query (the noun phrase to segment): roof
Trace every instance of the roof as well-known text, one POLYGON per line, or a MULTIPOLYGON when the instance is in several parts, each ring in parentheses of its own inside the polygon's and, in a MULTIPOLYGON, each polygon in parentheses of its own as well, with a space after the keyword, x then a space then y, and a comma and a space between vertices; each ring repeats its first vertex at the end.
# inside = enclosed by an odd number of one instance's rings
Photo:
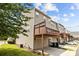
POLYGON ((50 17, 43 12, 39 10, 36 8, 35 9, 36 11, 42 14, 50 19, 52 18, 50 17))
POLYGON ((63 27, 65 26, 59 23, 58 24, 63 27))

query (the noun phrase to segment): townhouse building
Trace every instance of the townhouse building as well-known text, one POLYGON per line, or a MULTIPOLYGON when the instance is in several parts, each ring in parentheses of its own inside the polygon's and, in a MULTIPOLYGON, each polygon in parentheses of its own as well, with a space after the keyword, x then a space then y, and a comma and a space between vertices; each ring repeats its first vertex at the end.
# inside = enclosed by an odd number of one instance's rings
POLYGON ((34 29, 35 35, 35 46, 34 44, 35 48, 34 46, 35 49, 43 48, 44 47, 44 48, 49 46, 51 42, 52 42, 56 43, 58 40, 59 31, 58 31, 57 27, 57 23, 53 21, 52 21, 50 17, 46 15, 42 12, 36 9, 35 12, 36 10, 35 19, 35 26, 34 24, 35 28, 35 31, 34 29), (38 45, 38 43, 39 43, 39 44, 38 45), (43 47, 42 46, 43 44, 43 47))
POLYGON ((61 44, 65 43, 66 37, 65 30, 66 30, 64 26, 62 24, 58 23, 58 29, 60 34, 59 41, 60 45, 61 44))
POLYGON ((41 11, 35 8, 34 9, 30 11, 30 15, 29 13, 22 13, 26 16, 28 16, 32 17, 28 22, 27 20, 27 24, 30 26, 24 26, 22 27, 29 31, 27 32, 28 36, 25 36, 21 34, 18 34, 19 38, 16 39, 16 44, 21 45, 24 47, 30 48, 33 49, 43 49, 49 47, 51 44, 52 42, 54 44, 60 42, 60 43, 64 43, 66 39, 65 29, 63 25, 60 24, 55 22, 56 21, 51 20, 51 18, 47 15, 45 14, 41 11))
POLYGON ((73 41, 75 38, 75 40, 79 40, 79 32, 70 32, 70 33, 73 37, 73 41))
POLYGON ((69 32, 66 28, 65 32, 67 36, 66 38, 66 42, 67 42, 71 40, 70 30, 69 32))
POLYGON ((73 40, 73 36, 70 32, 70 31, 66 29, 63 25, 58 23, 58 29, 60 33, 60 38, 59 39, 60 43, 59 41, 60 44, 64 44, 69 41, 73 40))
POLYGON ((74 40, 74 37, 69 30, 66 30, 67 36, 67 42, 70 41, 74 40))
POLYGON ((33 18, 31 19, 27 22, 29 25, 30 26, 24 27, 26 26, 22 26, 26 29, 28 29, 28 33, 27 31, 28 36, 27 37, 21 34, 19 34, 19 38, 17 39, 16 40, 16 44, 23 45, 24 47, 28 47, 32 49, 41 49, 47 47, 49 47, 50 42, 57 42, 58 41, 59 33, 58 29, 57 28, 57 23, 51 20, 51 18, 39 10, 35 8, 34 9, 30 11, 30 14, 26 13, 22 13, 26 16, 30 16, 33 18))

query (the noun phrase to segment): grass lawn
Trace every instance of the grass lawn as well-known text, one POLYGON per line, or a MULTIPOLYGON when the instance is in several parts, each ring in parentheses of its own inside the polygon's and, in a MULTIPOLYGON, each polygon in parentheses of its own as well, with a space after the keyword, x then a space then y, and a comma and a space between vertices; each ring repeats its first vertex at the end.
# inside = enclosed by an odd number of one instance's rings
POLYGON ((18 48, 16 45, 10 44, 2 44, 4 45, 0 45, 0 56, 38 56, 38 55, 31 52, 26 51, 22 48, 18 48))

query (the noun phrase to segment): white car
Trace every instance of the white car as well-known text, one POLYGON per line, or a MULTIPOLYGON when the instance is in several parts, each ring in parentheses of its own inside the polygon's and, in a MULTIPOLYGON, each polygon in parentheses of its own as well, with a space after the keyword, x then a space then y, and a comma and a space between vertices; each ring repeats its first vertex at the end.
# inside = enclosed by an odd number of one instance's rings
POLYGON ((15 39, 11 37, 7 39, 7 42, 11 44, 14 44, 15 43, 15 39))
POLYGON ((67 42, 67 44, 72 45, 75 43, 69 42, 67 42))

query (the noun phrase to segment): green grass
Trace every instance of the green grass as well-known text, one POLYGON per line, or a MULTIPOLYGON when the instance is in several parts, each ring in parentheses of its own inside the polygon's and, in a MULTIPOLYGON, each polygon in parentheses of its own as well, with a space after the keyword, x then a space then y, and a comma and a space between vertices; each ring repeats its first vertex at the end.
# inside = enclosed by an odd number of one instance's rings
POLYGON ((0 56, 38 56, 38 55, 28 51, 26 51, 22 48, 18 48, 16 45, 10 44, 2 44, 4 45, 0 45, 0 56))

